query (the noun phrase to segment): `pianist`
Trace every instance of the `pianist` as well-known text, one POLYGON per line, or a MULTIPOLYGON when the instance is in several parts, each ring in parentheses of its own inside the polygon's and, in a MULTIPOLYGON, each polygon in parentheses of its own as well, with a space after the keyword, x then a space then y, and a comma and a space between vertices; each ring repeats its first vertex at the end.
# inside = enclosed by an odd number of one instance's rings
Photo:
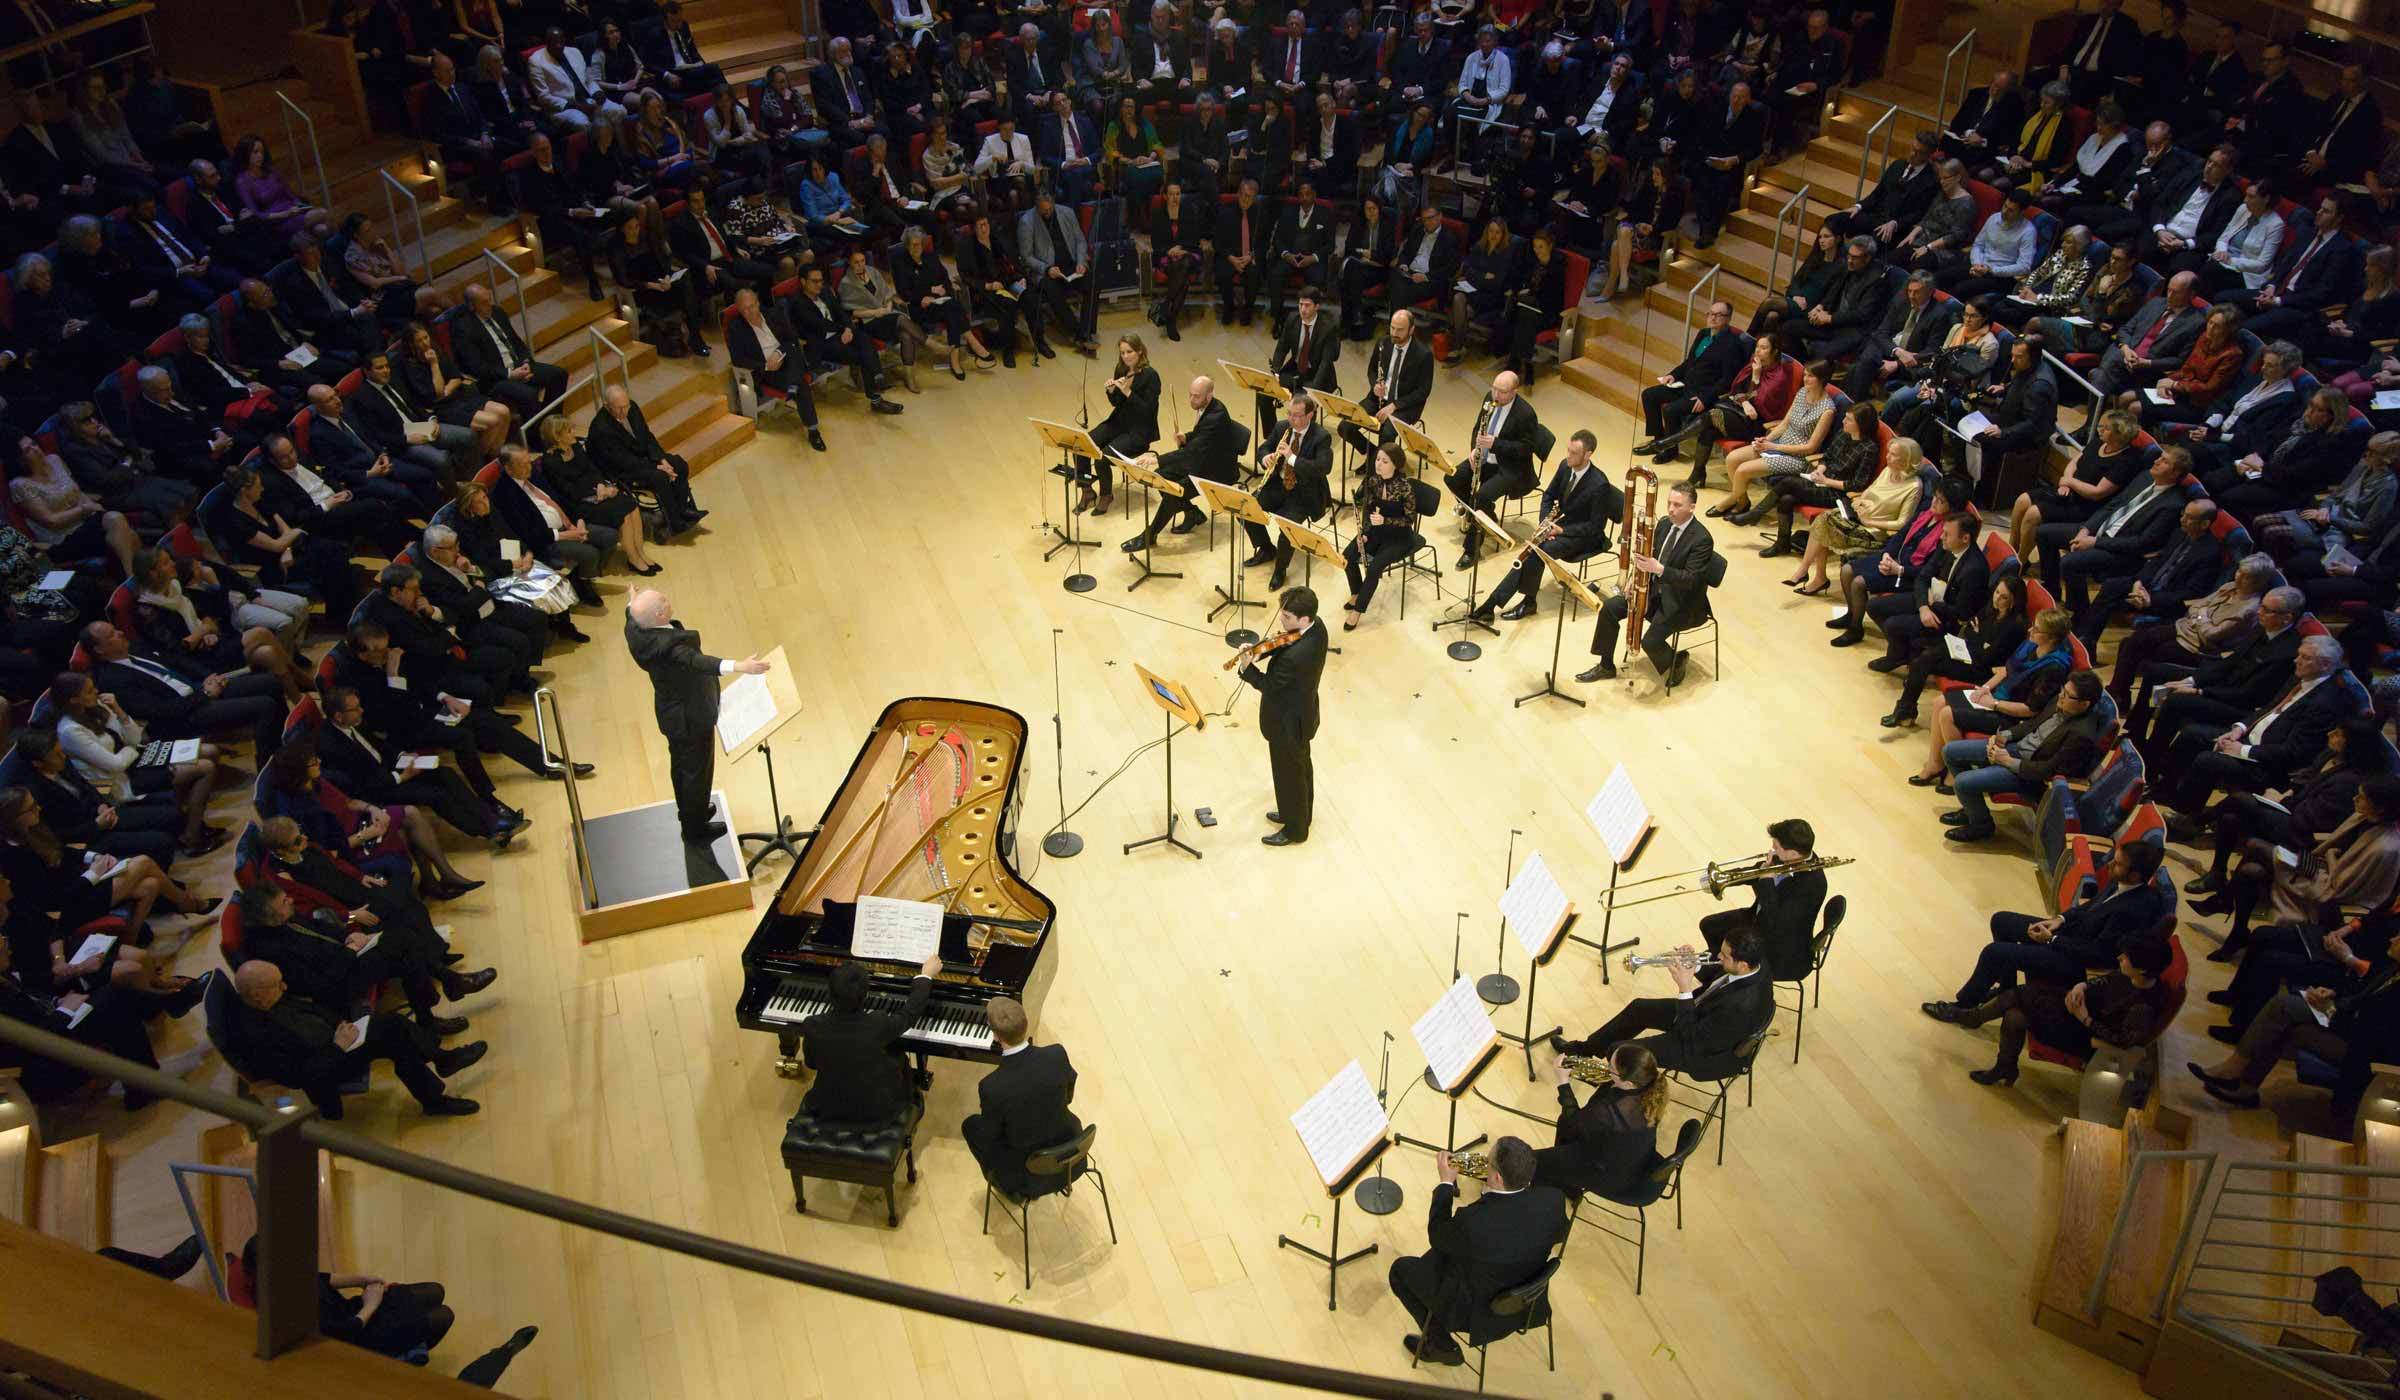
POLYGON ((915 1101, 916 1093, 899 1042, 926 1008, 940 964, 939 953, 926 957, 897 1011, 869 1011, 867 1005, 871 985, 867 969, 856 961, 839 966, 831 974, 829 992, 832 1009, 804 1020, 799 1027, 803 1061, 817 1076, 803 1100, 803 1111, 823 1121, 887 1122, 897 1117, 915 1101))
POLYGON ((986 1013, 1002 1059, 979 1083, 980 1112, 966 1117, 960 1131, 989 1182, 1003 1190, 1023 1197, 1034 1185, 1024 1163, 1033 1153, 1062 1144, 1080 1132, 1083 1125, 1069 1109, 1077 1076, 1062 1045, 1035 1047, 1028 1044, 1029 1023, 1025 1007, 1012 996, 991 999, 986 1013))

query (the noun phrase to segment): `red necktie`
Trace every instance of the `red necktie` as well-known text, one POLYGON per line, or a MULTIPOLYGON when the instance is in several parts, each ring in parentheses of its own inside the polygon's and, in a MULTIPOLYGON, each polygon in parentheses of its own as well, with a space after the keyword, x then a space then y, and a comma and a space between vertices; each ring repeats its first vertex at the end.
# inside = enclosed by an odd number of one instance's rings
POLYGON ((1295 32, 1287 37, 1287 81, 1298 83, 1299 73, 1302 37, 1301 33, 1295 32))

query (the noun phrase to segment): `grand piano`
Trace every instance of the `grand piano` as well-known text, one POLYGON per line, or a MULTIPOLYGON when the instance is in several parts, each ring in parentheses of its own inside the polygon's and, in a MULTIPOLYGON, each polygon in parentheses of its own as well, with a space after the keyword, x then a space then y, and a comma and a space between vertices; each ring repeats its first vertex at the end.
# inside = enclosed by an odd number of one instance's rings
MULTIPOLYGON (((996 1064, 999 1057, 984 1008, 1002 994, 1021 1000, 1035 1026, 1056 963, 1050 945, 1057 910, 1049 899, 1020 879, 1012 866, 1021 794, 1017 780, 1028 728, 1022 716, 1002 707, 958 699, 913 697, 885 707, 801 856, 745 947, 737 1023, 778 1036, 778 1073, 798 1076, 798 1023, 829 1007, 832 970, 851 959, 848 928, 860 895, 931 902, 943 906, 942 968, 926 1011, 902 1042, 922 1064, 932 1055, 996 1064)), ((870 1005, 896 1008, 907 993, 914 967, 870 961, 870 1005)))

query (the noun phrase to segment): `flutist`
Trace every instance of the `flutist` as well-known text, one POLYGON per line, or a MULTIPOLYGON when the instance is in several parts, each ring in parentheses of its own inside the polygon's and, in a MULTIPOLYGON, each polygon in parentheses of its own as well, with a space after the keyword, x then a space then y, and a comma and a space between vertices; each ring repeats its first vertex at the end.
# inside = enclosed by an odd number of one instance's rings
MULTIPOLYGON (((1608 525, 1624 512, 1624 496, 1592 462, 1597 437, 1588 428, 1571 434, 1564 458, 1541 497, 1540 521, 1530 542, 1561 562, 1575 562, 1609 549, 1608 525)), ((1521 550, 1514 564, 1474 613, 1477 618, 1486 622, 1513 597, 1521 600, 1504 615, 1513 620, 1533 617, 1544 571, 1542 562, 1529 547, 1521 550)))
POLYGON ((1090 435, 1103 454, 1094 462, 1078 458, 1079 498, 1075 507, 1077 514, 1096 509, 1104 513, 1114 507, 1111 450, 1133 458, 1146 451, 1158 436, 1161 381, 1140 335, 1127 334, 1117 341, 1117 373, 1104 387, 1111 409, 1106 417, 1090 429, 1090 435), (1090 480, 1097 473, 1097 493, 1090 480))
POLYGON ((1766 1028, 1774 1013, 1772 982, 1759 969, 1761 935, 1753 928, 1735 928, 1722 938, 1718 955, 1722 975, 1701 987, 1697 974, 1698 953, 1685 944, 1675 950, 1681 957, 1667 966, 1678 990, 1675 997, 1636 998, 1602 1027, 1573 1043, 1554 1031, 1548 1043, 1561 1054, 1586 1055, 1608 1053, 1629 1042, 1650 1050, 1661 1067, 1700 1079, 1726 1078, 1741 1070, 1737 1047, 1766 1028))
MULTIPOLYGON (((1539 419, 1531 403, 1518 395, 1519 380, 1513 372, 1497 374, 1477 416, 1472 443, 1466 456, 1445 478, 1445 483, 1459 503, 1458 512, 1463 518, 1469 505, 1488 513, 1500 500, 1525 495, 1535 484, 1533 452, 1539 419)), ((1472 566, 1482 546, 1480 532, 1471 520, 1461 520, 1465 527, 1465 550, 1455 567, 1463 570, 1472 566)))
MULTIPOLYGON (((1827 878, 1821 869, 1775 874, 1750 882, 1753 903, 1746 909, 1723 910, 1703 916, 1698 926, 1706 947, 1715 952, 1733 930, 1747 928, 1758 934, 1769 980, 1795 980, 1806 977, 1812 968, 1815 922, 1827 894, 1827 878)), ((1785 867, 1805 862, 1813 852, 1814 830, 1806 820, 1786 818, 1767 827, 1771 863, 1785 867)), ((1719 970, 1703 968, 1697 978, 1704 986, 1723 974, 1719 970)))
POLYGON ((1305 842, 1313 815, 1313 764, 1310 745, 1319 722, 1318 687, 1327 654, 1328 638, 1317 618, 1319 604, 1312 590, 1302 587, 1287 590, 1280 599, 1276 633, 1252 645, 1242 657, 1241 679, 1261 691, 1258 728, 1268 744, 1276 806, 1267 819, 1281 828, 1262 838, 1263 844, 1279 847, 1305 842))
MULTIPOLYGON (((1284 407, 1284 416, 1264 444, 1258 460, 1266 479, 1256 493, 1261 508, 1269 514, 1306 524, 1319 518, 1330 506, 1331 436, 1318 420, 1317 403, 1305 393, 1295 393, 1284 407)), ((1246 521, 1242 523, 1254 548, 1243 567, 1254 567, 1272 559, 1274 567, 1269 583, 1270 592, 1283 588, 1294 548, 1288 536, 1273 539, 1266 525, 1246 521)))

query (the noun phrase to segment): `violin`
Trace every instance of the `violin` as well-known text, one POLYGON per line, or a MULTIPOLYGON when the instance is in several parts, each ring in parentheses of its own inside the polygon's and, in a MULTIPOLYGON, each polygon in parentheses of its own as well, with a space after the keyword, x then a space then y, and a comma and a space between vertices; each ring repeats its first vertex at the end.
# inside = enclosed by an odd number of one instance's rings
POLYGON ((1232 670, 1241 665, 1253 662, 1295 644, 1305 635, 1307 629, 1303 628, 1284 632, 1248 645, 1236 652, 1220 669, 1232 670))

